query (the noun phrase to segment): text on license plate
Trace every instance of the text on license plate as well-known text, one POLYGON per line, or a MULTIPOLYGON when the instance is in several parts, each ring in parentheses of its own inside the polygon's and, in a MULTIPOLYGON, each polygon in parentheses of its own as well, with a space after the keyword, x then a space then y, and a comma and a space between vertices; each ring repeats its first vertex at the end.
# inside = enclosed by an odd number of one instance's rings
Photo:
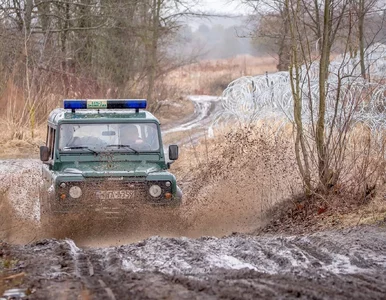
POLYGON ((134 191, 120 190, 116 190, 112 191, 97 191, 96 193, 96 197, 99 199, 129 199, 133 197, 134 197, 134 191))

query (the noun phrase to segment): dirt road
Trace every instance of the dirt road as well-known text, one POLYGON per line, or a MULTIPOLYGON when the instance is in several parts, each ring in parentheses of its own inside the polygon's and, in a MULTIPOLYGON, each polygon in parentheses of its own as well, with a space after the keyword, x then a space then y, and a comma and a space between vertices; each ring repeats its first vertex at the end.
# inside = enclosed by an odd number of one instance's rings
POLYGON ((179 124, 173 124, 163 128, 163 134, 167 134, 175 132, 190 130, 194 128, 198 127, 206 129, 210 126, 216 116, 218 112, 222 110, 221 101, 221 97, 213 96, 205 96, 199 95, 195 96, 193 95, 188 97, 190 101, 194 102, 195 109, 194 114, 181 121, 179 124))
POLYGON ((349 230, 319 233, 301 236, 264 236, 258 237, 238 234, 222 238, 203 237, 198 239, 152 237, 141 242, 117 247, 97 248, 78 248, 72 240, 44 240, 23 246, 3 246, 3 253, 8 251, 17 257, 18 262, 14 269, 27 274, 23 286, 28 287, 32 293, 28 299, 239 299, 295 298, 310 299, 385 299, 386 291, 386 232, 384 228, 374 227, 360 227, 349 230))
POLYGON ((194 103, 195 109, 194 114, 182 120, 177 124, 170 125, 162 127, 163 136, 166 137, 171 134, 182 133, 189 132, 190 136, 188 137, 183 137, 178 139, 177 144, 182 145, 192 141, 193 140, 197 140, 205 134, 211 136, 211 126, 222 110, 221 97, 211 96, 203 96, 198 95, 196 96, 189 96, 189 100, 190 100, 194 103))

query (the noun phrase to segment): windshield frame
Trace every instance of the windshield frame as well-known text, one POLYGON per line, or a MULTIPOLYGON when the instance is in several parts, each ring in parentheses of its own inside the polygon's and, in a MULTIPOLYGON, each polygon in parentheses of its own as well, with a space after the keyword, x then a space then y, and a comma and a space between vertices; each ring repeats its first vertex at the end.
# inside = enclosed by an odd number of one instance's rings
POLYGON ((162 139, 160 128, 160 124, 154 121, 149 121, 143 120, 132 122, 134 121, 127 121, 119 120, 107 122, 89 122, 92 120, 87 120, 85 123, 83 120, 79 120, 79 122, 60 122, 57 127, 57 134, 56 149, 58 150, 58 154, 63 155, 74 155, 81 154, 96 155, 100 153, 118 154, 121 155, 132 154, 136 155, 141 154, 161 154, 163 149, 162 144, 162 139), (155 126, 158 137, 158 150, 148 150, 136 149, 139 153, 134 152, 134 151, 127 148, 121 147, 116 147, 105 148, 97 149, 99 148, 94 148, 72 149, 65 150, 61 149, 60 145, 60 141, 62 136, 62 126, 65 125, 110 125, 113 124, 151 124, 155 126), (98 152, 96 153, 92 152, 98 152))

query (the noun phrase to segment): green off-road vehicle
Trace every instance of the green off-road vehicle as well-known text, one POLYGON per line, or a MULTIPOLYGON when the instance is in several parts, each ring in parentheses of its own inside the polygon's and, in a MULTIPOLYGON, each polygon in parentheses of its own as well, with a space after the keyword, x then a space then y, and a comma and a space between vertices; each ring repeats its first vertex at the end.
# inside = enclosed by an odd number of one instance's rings
POLYGON ((40 189, 40 202, 41 220, 64 214, 74 214, 94 212, 106 217, 114 217, 121 216, 128 212, 134 205, 139 206, 149 205, 153 206, 174 207, 181 203, 182 193, 177 185, 175 176, 167 171, 171 163, 178 158, 178 145, 170 145, 168 151, 168 160, 166 159, 161 138, 160 123, 150 112, 141 109, 146 109, 146 100, 64 100, 64 108, 59 108, 52 111, 49 116, 47 129, 46 146, 40 146, 40 158, 43 162, 42 173, 42 183, 40 189))

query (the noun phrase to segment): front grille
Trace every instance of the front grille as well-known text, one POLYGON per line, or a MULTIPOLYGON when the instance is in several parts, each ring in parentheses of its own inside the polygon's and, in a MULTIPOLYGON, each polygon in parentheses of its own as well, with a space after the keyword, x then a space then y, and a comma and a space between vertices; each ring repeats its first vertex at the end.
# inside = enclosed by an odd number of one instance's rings
POLYGON ((56 200, 55 210, 64 212, 69 211, 77 212, 88 211, 93 211, 107 213, 123 213, 128 210, 145 202, 147 195, 147 183, 144 181, 124 181, 105 180, 101 181, 95 181, 71 183, 66 183, 66 188, 58 188, 58 195, 63 192, 68 196, 62 201, 58 196, 56 200), (100 199, 100 194, 98 195, 101 191, 107 194, 118 191, 131 191, 133 196, 128 199, 100 199), (74 199, 69 196, 69 191, 71 187, 76 185, 82 189, 82 195, 79 199, 74 199))
POLYGON ((53 206, 53 210, 59 212, 89 212, 91 211, 101 213, 111 216, 126 214, 126 212, 142 206, 148 203, 158 204, 164 201, 164 197, 152 198, 148 193, 149 186, 153 184, 159 184, 162 189, 162 194, 168 191, 171 192, 171 187, 166 187, 164 182, 149 182, 142 180, 131 181, 123 180, 105 180, 95 180, 83 182, 78 182, 74 183, 68 182, 65 188, 58 187, 58 196, 53 206), (69 196, 69 189, 75 185, 80 187, 82 190, 82 195, 79 199, 74 199, 69 196), (112 198, 114 199, 105 198, 101 199, 101 193, 104 197, 109 196, 126 195, 130 194, 130 199, 112 198), (62 200, 58 197, 60 193, 64 193, 67 195, 66 199, 62 200))
POLYGON ((85 195, 92 197, 94 195, 95 197, 95 192, 99 190, 131 190, 135 191, 142 192, 142 193, 147 191, 147 185, 145 181, 140 182, 138 181, 113 181, 105 180, 101 182, 87 182, 80 185, 79 186, 83 189, 85 190, 85 195))

